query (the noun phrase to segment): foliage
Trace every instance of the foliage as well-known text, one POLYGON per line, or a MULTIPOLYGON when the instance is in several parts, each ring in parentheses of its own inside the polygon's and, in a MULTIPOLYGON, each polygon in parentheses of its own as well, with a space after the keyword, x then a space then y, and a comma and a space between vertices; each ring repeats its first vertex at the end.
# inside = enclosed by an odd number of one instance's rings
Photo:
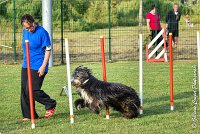
MULTIPOLYGON (((100 28, 104 28, 108 26, 108 0, 63 0, 62 6, 63 20, 65 24, 67 24, 69 30, 76 31, 88 31, 100 28)), ((137 0, 111 0, 110 11, 111 9, 111 26, 133 26, 138 25, 138 21, 139 1, 137 0)), ((41 23, 42 17, 42 2, 39 0, 16 0, 16 19, 20 19, 23 14, 27 13, 31 14, 41 23)), ((143 0, 143 19, 145 19, 146 13, 150 11, 151 4, 157 4, 157 11, 161 17, 161 21, 164 21, 165 16, 168 11, 172 9, 173 3, 175 1, 167 0, 166 1, 160 0, 143 0)), ((0 17, 10 20, 13 20, 13 1, 9 1, 0 5, 0 17)), ((186 4, 180 4, 180 9, 184 15, 189 14, 199 14, 200 10, 198 7, 197 3, 188 3, 186 4)), ((53 0, 53 24, 59 25, 61 18, 61 1, 53 0)))

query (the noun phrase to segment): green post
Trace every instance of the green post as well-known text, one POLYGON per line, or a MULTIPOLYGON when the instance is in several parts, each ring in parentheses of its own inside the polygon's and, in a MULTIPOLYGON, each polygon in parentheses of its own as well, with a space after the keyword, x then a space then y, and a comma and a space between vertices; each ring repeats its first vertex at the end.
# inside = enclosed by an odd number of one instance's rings
POLYGON ((111 7, 111 0, 108 0, 108 25, 109 35, 109 39, 108 37, 109 41, 109 61, 112 61, 112 57, 111 46, 111 19, 110 15, 111 7))
POLYGON ((14 63, 16 63, 16 5, 15 0, 13 0, 13 10, 14 22, 14 26, 13 24, 14 28, 14 47, 13 45, 14 51, 14 63))
POLYGON ((61 63, 63 64, 64 62, 63 53, 64 55, 63 46, 63 40, 64 42, 63 35, 63 28, 64 30, 63 25, 63 0, 61 0, 61 48, 62 46, 61 52, 62 50, 61 55, 61 61, 62 59, 61 63))
MULTIPOLYGON (((157 9, 157 0, 154 0, 155 7, 155 11, 157 15, 158 10, 157 9)), ((156 30, 155 34, 157 35, 158 34, 157 31, 158 24, 156 24, 156 30)), ((159 43, 158 42, 158 39, 155 44, 156 44, 156 47, 159 43)), ((157 57, 158 53, 157 50, 155 54, 156 54, 157 57)))

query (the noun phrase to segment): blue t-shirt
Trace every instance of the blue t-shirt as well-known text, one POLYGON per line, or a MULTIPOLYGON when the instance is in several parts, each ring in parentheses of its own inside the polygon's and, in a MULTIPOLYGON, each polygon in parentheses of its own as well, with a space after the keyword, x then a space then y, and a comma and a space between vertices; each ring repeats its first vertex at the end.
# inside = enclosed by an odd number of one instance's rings
MULTIPOLYGON (((45 54, 45 50, 46 46, 50 46, 51 44, 48 32, 42 27, 38 25, 33 33, 30 32, 24 29, 23 32, 22 44, 23 48, 23 61, 22 68, 27 68, 26 50, 26 47, 25 40, 29 40, 30 58, 30 65, 32 70, 39 70, 43 63, 45 54)), ((45 70, 45 72, 48 72, 48 63, 45 70)))

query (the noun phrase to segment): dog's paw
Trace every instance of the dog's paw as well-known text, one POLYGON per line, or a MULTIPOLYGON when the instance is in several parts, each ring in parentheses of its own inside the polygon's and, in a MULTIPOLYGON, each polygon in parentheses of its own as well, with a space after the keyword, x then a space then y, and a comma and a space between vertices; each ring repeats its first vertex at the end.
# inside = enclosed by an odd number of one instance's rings
POLYGON ((79 111, 83 108, 85 107, 85 103, 83 99, 77 99, 74 104, 75 104, 75 108, 79 111))
POLYGON ((79 112, 82 108, 82 105, 77 105, 76 108, 79 112))

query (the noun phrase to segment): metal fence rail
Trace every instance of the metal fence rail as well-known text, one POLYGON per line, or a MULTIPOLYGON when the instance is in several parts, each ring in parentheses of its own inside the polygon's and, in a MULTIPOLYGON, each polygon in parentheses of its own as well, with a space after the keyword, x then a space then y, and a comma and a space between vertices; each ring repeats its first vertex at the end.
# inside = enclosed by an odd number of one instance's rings
MULTIPOLYGON (((71 61, 75 62, 80 61, 82 62, 87 61, 100 61, 100 48, 99 37, 103 35, 106 39, 106 56, 107 60, 119 61, 124 60, 138 60, 139 51, 138 46, 138 16, 137 1, 118 1, 112 0, 92 1, 86 0, 82 3, 76 4, 77 0, 53 0, 53 34, 54 56, 54 62, 59 64, 65 61, 63 42, 64 38, 68 38, 70 51, 71 61), (76 6, 82 4, 84 4, 79 7, 76 6)), ((20 18, 23 14, 28 13, 32 14, 39 23, 40 25, 42 20, 41 16, 42 12, 41 4, 42 4, 41 0, 10 0, 0 4, 0 63, 13 63, 15 62, 20 63, 22 59, 22 49, 21 44, 22 32, 22 28, 20 24, 20 18)), ((174 58, 178 60, 197 60, 196 45, 196 31, 200 30, 200 23, 199 12, 193 12, 188 9, 188 13, 194 26, 190 28, 186 26, 185 18, 186 14, 183 14, 180 22, 179 39, 178 47, 174 50, 174 58)), ((148 10, 148 7, 144 7, 143 16, 143 41, 145 46, 148 41, 148 34, 146 25, 145 16, 148 10)), ((182 11, 186 12, 187 5, 182 5, 182 11)), ((161 22, 164 27, 164 14, 161 22)), ((169 11, 170 6, 166 6, 166 11, 169 11)), ((193 6, 199 7, 199 3, 193 6)), ((148 4, 152 4, 151 0, 148 4)))

